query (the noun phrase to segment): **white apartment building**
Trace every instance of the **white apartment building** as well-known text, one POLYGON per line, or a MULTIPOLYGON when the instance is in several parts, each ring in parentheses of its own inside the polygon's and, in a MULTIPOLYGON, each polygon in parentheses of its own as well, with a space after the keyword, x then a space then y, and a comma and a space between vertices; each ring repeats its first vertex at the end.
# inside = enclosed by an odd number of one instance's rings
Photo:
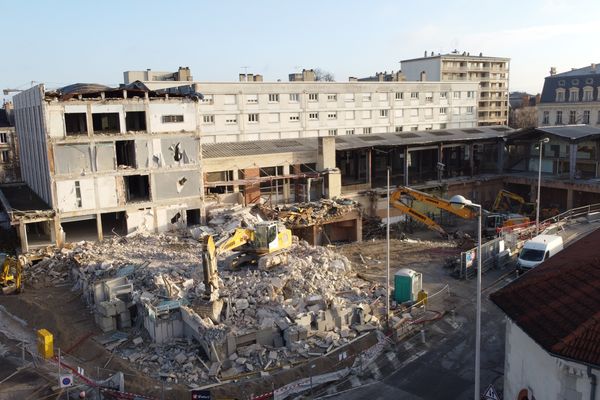
POLYGON ((447 82, 462 82, 467 81, 479 83, 478 96, 478 125, 482 126, 491 125, 508 125, 509 100, 508 91, 510 58, 483 56, 480 52, 477 56, 455 51, 449 54, 440 54, 427 56, 427 51, 422 58, 409 59, 401 61, 402 72, 408 80, 429 80, 447 82))
MULTIPOLYGON (((477 82, 351 82, 347 83, 325 82, 245 82, 223 83, 200 82, 195 84, 196 90, 205 96, 199 105, 200 127, 203 143, 214 143, 330 136, 363 135, 408 131, 463 128, 470 128, 477 125, 477 82)), ((150 88, 156 88, 157 83, 143 82, 150 88)))

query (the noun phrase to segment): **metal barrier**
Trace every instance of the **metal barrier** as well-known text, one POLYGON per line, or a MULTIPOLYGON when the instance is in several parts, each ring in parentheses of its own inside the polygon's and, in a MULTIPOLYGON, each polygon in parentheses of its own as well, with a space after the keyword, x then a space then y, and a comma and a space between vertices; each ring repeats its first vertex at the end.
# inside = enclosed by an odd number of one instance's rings
MULTIPOLYGON (((504 237, 498 237, 481 245, 482 259, 481 258, 482 269, 482 273, 484 273, 496 265, 497 256, 501 251, 505 250, 505 241, 504 237)), ((477 253, 477 247, 461 253, 460 260, 460 268, 459 277, 462 279, 467 279, 471 277, 476 273, 477 267, 477 257, 480 257, 477 253)))

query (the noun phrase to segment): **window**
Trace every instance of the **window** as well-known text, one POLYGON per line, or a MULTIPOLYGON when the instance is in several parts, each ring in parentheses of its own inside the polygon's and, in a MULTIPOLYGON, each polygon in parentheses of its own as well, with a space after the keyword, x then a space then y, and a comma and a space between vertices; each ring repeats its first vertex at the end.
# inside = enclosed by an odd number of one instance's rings
POLYGON ((447 111, 447 108, 445 107, 441 107, 439 110, 439 114, 442 115, 446 115, 447 111))
POLYGON ((430 125, 429 126, 425 126, 425 131, 430 131, 434 128, 430 125))
POLYGON ((453 92, 453 98, 455 99, 459 99, 461 98, 461 94, 458 90, 457 92, 453 92))
POLYGON ((331 120, 337 119, 337 113, 335 112, 329 112, 327 115, 328 119, 331 120))
POLYGON ((386 109, 382 109, 380 110, 379 111, 379 116, 382 117, 388 117, 388 110, 386 109))
POLYGON ((565 81, 563 80, 559 80, 558 82, 558 86, 560 87, 564 87, 565 85, 565 81))
POLYGON ((396 126, 395 128, 395 132, 402 132, 403 130, 403 126, 396 126))
POLYGON ((2 132, 1 134, 0 132, 0 143, 7 143, 7 134, 6 132, 2 132))
POLYGON ((297 114, 293 114, 289 116, 289 120, 292 122, 299 122, 300 118, 301 117, 297 114))
POLYGON ((213 104, 214 102, 214 98, 212 94, 205 94, 201 101, 200 99, 201 104, 213 104))
POLYGON ((564 89, 562 90, 557 90, 556 95, 556 102, 564 102, 565 100, 565 94, 564 89))
POLYGON ((473 106, 470 106, 466 107, 466 113, 469 114, 473 114, 474 110, 474 107, 473 106))
POLYGON ((410 96, 412 100, 413 99, 418 99, 419 97, 419 93, 417 92, 411 92, 410 96))
POLYGON ((224 96, 224 104, 227 105, 232 105, 236 104, 236 95, 230 94, 228 94, 224 96))
POLYGON ((269 122, 272 123, 276 123, 280 122, 280 115, 277 113, 270 113, 269 115, 268 113, 269 122))
POLYGON ((474 95, 474 91, 467 91, 467 98, 474 98, 475 94, 474 95))
POLYGON ((162 122, 165 123, 179 123, 184 122, 184 116, 182 115, 163 115, 162 118, 162 122))
POLYGON ((575 124, 576 122, 576 111, 574 110, 570 110, 569 115, 569 124, 575 124))
POLYGON ((414 108, 412 109, 410 109, 410 116, 413 117, 418 117, 418 109, 414 108))
POLYGON ((214 115, 204 115, 203 118, 203 122, 206 124, 214 124, 215 120, 215 119, 214 115))
POLYGON ((318 93, 309 93, 308 98, 309 101, 318 101, 318 93))
POLYGON ((146 131, 146 113, 143 111, 140 112, 138 111, 135 112, 129 111, 125 113, 126 130, 129 132, 132 131, 146 131))
POLYGON ((409 130, 414 131, 418 131, 418 127, 416 126, 414 126, 409 130))
POLYGON ((362 113, 362 118, 365 119, 370 119, 371 117, 371 111, 369 110, 364 110, 362 113))
POLYGON ((309 113, 309 120, 318 120, 318 113, 314 112, 316 113, 309 113))
POLYGON ((289 101, 294 103, 299 102, 300 95, 297 93, 291 93, 293 94, 289 94, 289 101))
POLYGON ((371 134, 372 132, 372 128, 370 127, 365 127, 367 128, 363 128, 363 134, 371 134))
POLYGON ((423 109, 425 118, 429 119, 433 118, 433 109, 429 108, 423 109))
POLYGON ((337 136, 337 129, 332 129, 328 130, 328 135, 331 136, 337 136))
POLYGON ((579 80, 577 79, 573 79, 571 82, 572 86, 573 84, 574 86, 579 84, 579 80))
POLYGON ((82 207, 82 199, 81 192, 80 181, 75 181, 74 183, 77 207, 80 208, 82 207))
POLYGON ((271 103, 278 103, 279 101, 279 94, 269 94, 268 97, 268 101, 271 103))
POLYGON ((355 116, 355 112, 353 111, 346 111, 345 114, 345 119, 348 120, 354 120, 355 116))
POLYGON ((250 104, 254 104, 258 103, 258 95, 254 94, 255 95, 247 95, 247 103, 250 104))
POLYGON ((95 133, 116 133, 120 132, 120 117, 118 112, 110 113, 93 113, 92 115, 93 129, 95 133))
POLYGON ((433 93, 427 92, 429 93, 425 93, 425 101, 428 102, 433 102, 433 93))
POLYGON ((259 121, 259 114, 258 114, 252 113, 254 114, 248 114, 248 122, 253 123, 258 123, 259 121))
POLYGON ((347 134, 345 135, 353 135, 355 134, 355 130, 353 129, 346 129, 345 133, 347 134))
POLYGON ((583 115, 583 123, 585 124, 589 124, 590 122, 590 111, 588 110, 584 110, 583 115))
POLYGON ((403 100, 403 93, 401 92, 396 92, 395 95, 395 100, 403 100))
POLYGON ((440 92, 440 99, 447 99, 447 96, 448 92, 440 92))
POLYGON ((5 163, 9 162, 10 154, 9 155, 9 150, 5 150, 1 152, 0 153, 0 162, 5 163))
POLYGON ((589 88, 591 89, 584 89, 583 97, 583 101, 593 101, 593 89, 589 88))
POLYGON ((225 123, 229 125, 236 124, 237 124, 237 117, 235 116, 226 116, 225 119, 225 123))
POLYGON ((562 116, 562 111, 557 111, 556 115, 555 124, 558 125, 562 124, 563 123, 562 116))
POLYGON ((363 103, 364 102, 370 102, 371 100, 371 94, 369 93, 364 93, 362 96, 363 103))
POLYGON ((597 120, 596 124, 599 124, 600 126, 600 109, 597 114, 597 120))
POLYGON ((589 85, 593 84, 593 78, 587 78, 585 82, 585 83, 589 85))
POLYGON ((337 94, 328 94, 327 97, 327 101, 337 101, 337 94))
POLYGON ((354 93, 348 93, 344 95, 344 100, 347 102, 353 102, 355 101, 355 97, 354 93))
POLYGON ((447 124, 446 123, 442 123, 439 128, 441 129, 445 129, 447 128, 447 124))
POLYGON ((452 110, 453 115, 459 115, 460 113, 460 107, 453 107, 452 110))
POLYGON ((577 88, 571 88, 569 92, 569 102, 578 102, 579 100, 579 89, 577 88))
POLYGON ((65 122, 66 136, 77 135, 87 135, 87 128, 86 113, 64 113, 65 122))
POLYGON ((380 102, 387 102, 388 100, 388 93, 379 93, 378 97, 380 102))
POLYGON ((542 124, 546 124, 545 125, 549 124, 549 111, 544 111, 543 114, 543 119, 542 124))

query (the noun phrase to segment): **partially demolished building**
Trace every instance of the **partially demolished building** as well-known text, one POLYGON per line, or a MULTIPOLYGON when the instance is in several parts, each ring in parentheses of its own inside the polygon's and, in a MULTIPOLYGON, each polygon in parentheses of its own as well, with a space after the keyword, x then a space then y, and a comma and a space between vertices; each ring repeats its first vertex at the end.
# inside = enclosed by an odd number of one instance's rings
MULTIPOLYGON (((140 229, 163 231, 188 221, 199 223, 203 191, 202 187, 201 158, 198 122, 198 94, 183 95, 153 92, 135 88, 114 90, 104 86, 79 84, 66 87, 54 92, 46 92, 44 85, 38 85, 14 97, 17 134, 22 147, 21 162, 23 179, 27 187, 52 211, 41 217, 33 205, 22 204, 20 220, 12 220, 18 227, 22 248, 25 252, 30 244, 59 244, 65 241, 88 239, 97 240, 114 233, 123 234, 140 229)), ((9 211, 13 209, 9 204, 4 207, 9 211)))

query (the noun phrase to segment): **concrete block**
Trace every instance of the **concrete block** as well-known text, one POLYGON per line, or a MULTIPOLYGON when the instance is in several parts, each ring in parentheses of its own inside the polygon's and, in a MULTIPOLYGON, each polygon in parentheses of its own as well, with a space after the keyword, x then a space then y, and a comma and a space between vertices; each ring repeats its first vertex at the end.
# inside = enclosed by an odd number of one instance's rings
POLYGON ((131 320, 131 316, 130 312, 127 310, 118 314, 117 323, 118 326, 120 330, 121 329, 131 328, 132 324, 131 320))
POLYGON ((273 328, 265 328, 267 329, 263 329, 256 332, 256 342, 264 346, 273 346, 274 340, 274 335, 273 328))
POLYGON ((273 346, 277 348, 279 348, 284 346, 284 342, 282 337, 281 334, 277 333, 273 335, 273 346))
POLYGON ((103 301, 98 304, 97 305, 97 311, 105 317, 111 317, 116 315, 117 314, 115 304, 109 301, 103 301))
POLYGON ((125 302, 119 299, 116 299, 111 302, 115 304, 116 313, 119 314, 124 313, 125 311, 129 311, 127 309, 127 306, 125 302))
POLYGON ((308 329, 304 327, 300 326, 297 327, 298 335, 298 340, 307 340, 308 338, 308 329))
POLYGON ((306 314, 298 314, 296 317, 295 322, 298 326, 302 326, 308 329, 309 329, 312 321, 312 317, 310 315, 306 314))
POLYGON ((113 317, 107 317, 99 315, 96 319, 97 324, 103 332, 108 332, 113 331, 117 329, 116 319, 113 317))

